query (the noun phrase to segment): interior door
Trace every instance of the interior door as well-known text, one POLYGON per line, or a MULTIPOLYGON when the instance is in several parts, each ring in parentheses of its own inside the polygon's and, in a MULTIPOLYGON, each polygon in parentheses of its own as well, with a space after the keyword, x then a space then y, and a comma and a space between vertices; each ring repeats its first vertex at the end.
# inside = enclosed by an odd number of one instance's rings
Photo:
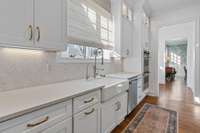
POLYGON ((27 47, 32 46, 33 42, 32 43, 33 35, 33 0, 0 0, 0 45, 9 46, 17 46, 15 47, 23 46, 27 47))
POLYGON ((60 50, 64 49, 64 33, 65 27, 64 29, 65 16, 64 14, 65 4, 64 0, 35 0, 35 32, 36 36, 35 39, 36 47, 38 47, 49 50, 60 50))

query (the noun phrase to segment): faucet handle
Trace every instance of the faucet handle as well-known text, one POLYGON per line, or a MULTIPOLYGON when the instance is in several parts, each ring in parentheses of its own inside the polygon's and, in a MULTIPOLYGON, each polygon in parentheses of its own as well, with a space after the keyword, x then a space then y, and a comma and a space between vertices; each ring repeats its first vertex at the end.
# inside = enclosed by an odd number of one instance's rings
POLYGON ((90 63, 88 63, 86 67, 86 74, 85 77, 87 81, 90 77, 89 74, 89 69, 90 63))

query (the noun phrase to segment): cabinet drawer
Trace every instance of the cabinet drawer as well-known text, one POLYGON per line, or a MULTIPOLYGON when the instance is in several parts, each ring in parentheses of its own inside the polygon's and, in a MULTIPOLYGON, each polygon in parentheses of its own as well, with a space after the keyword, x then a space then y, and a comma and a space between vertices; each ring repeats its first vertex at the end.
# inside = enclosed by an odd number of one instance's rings
POLYGON ((130 82, 126 81, 121 83, 105 88, 103 88, 102 95, 102 101, 105 102, 105 101, 110 99, 111 98, 120 94, 128 90, 129 88, 129 83, 130 82))
POLYGON ((74 116, 74 133, 100 133, 100 110, 99 106, 101 105, 97 104, 96 105, 89 107, 89 108, 82 111, 74 116))
POLYGON ((80 96, 76 98, 75 97, 73 103, 74 105, 74 112, 77 113, 97 103, 100 103, 100 90, 97 91, 93 92, 92 92, 88 94, 80 96))
POLYGON ((27 114, 11 120, 7 121, 3 123, 0 123, 0 132, 3 133, 29 133, 36 132, 36 133, 49 127, 71 116, 72 116, 72 100, 65 102, 50 106, 34 112, 27 114))

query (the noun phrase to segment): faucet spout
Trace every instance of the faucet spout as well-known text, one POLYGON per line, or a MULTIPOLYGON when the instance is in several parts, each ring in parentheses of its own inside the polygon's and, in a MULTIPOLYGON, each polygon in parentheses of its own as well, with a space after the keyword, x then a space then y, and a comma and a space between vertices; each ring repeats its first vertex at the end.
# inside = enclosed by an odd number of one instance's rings
POLYGON ((97 56, 99 55, 99 51, 101 51, 101 57, 102 55, 101 60, 101 65, 104 65, 104 52, 102 48, 97 48, 99 49, 96 49, 95 53, 95 57, 94 70, 94 78, 96 78, 97 74, 97 56))

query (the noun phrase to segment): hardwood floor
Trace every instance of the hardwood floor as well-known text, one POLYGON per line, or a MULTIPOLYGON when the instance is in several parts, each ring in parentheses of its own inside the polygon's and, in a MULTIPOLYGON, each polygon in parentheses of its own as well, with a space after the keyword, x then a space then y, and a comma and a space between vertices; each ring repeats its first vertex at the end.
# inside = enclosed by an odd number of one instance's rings
POLYGON ((133 111, 129 116, 127 116, 125 120, 117 127, 111 132, 114 133, 121 133, 127 126, 137 113, 144 104, 147 103, 158 105, 165 108, 177 111, 178 112, 179 126, 179 133, 200 133, 200 105, 195 105, 194 102, 192 93, 191 89, 187 88, 185 85, 184 80, 180 79, 178 79, 173 82, 169 83, 165 85, 160 85, 160 98, 147 96, 133 111))

